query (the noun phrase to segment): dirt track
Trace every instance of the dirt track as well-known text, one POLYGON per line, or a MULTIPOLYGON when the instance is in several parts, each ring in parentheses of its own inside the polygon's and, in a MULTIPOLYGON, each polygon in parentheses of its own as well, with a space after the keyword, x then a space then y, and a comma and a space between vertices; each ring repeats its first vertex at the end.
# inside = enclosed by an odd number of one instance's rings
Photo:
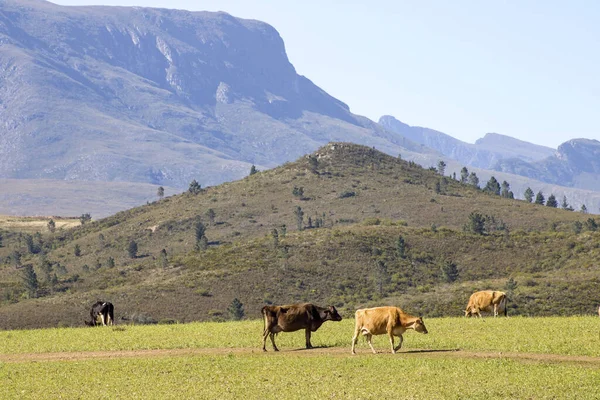
MULTIPOLYGON (((224 355, 245 355, 258 354, 270 357, 284 355, 291 355, 304 357, 328 355, 338 357, 351 357, 349 348, 326 348, 283 350, 278 353, 270 351, 264 354, 260 348, 205 348, 201 349, 166 349, 144 350, 106 351, 44 353, 9 354, 0 354, 0 362, 18 363, 23 362, 56 361, 75 361, 99 359, 166 357, 189 356, 224 355)), ((510 359, 527 362, 576 363, 600 368, 600 357, 559 355, 551 354, 491 352, 464 351, 459 349, 443 350, 424 350, 417 349, 398 352, 397 357, 458 358, 485 359, 510 359)), ((356 357, 375 356, 367 349, 359 349, 356 357)), ((380 352, 379 355, 384 354, 391 356, 388 352, 380 352)))

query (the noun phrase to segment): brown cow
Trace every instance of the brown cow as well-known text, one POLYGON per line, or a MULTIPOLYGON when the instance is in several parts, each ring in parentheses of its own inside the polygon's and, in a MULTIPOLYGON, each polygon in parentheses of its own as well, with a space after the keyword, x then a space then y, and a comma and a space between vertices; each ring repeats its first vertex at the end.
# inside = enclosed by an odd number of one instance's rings
POLYGON ((507 301, 505 292, 497 291, 485 290, 487 291, 480 291, 473 293, 470 297, 465 313, 465 317, 470 317, 476 314, 481 318, 482 317, 480 311, 494 312, 494 317, 498 316, 498 310, 503 308, 504 316, 507 316, 507 310, 506 303, 507 301))
POLYGON ((392 353, 395 354, 398 349, 400 349, 403 342, 403 333, 409 329, 413 329, 417 332, 427 334, 428 332, 421 317, 412 316, 404 312, 398 307, 387 306, 381 307, 362 309, 357 310, 355 314, 355 330, 352 342, 352 346, 351 353, 355 354, 355 347, 360 333, 365 336, 368 343, 372 351, 376 354, 371 341, 373 335, 388 334, 390 340, 392 353), (399 345, 394 347, 394 336, 399 336, 399 345))
POLYGON ((312 348, 310 340, 311 336, 311 332, 315 332, 324 322, 329 320, 341 322, 342 318, 338 313, 334 306, 329 306, 325 308, 308 303, 303 304, 298 304, 279 306, 266 306, 261 309, 264 319, 263 346, 263 351, 266 351, 266 343, 267 337, 270 337, 275 352, 279 350, 275 343, 274 337, 276 333, 283 332, 290 332, 305 329, 306 335, 306 349, 312 348))

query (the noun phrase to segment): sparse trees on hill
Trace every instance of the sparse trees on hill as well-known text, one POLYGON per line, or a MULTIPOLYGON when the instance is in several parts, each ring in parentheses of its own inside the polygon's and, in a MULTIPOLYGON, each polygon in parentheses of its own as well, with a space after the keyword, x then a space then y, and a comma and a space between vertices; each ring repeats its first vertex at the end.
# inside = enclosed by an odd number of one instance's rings
POLYGON ((231 319, 237 321, 243 319, 245 315, 243 304, 238 298, 234 298, 232 302, 228 308, 228 312, 229 314, 231 319))
POLYGON ((552 193, 548 198, 546 202, 546 206, 550 207, 554 207, 554 208, 558 207, 558 203, 554 195, 552 193))
POLYGON ((500 185, 494 176, 492 176, 487 183, 483 190, 488 193, 492 194, 499 195, 501 190, 500 185))
POLYGON ((159 197, 159 201, 160 199, 161 201, 164 196, 164 189, 161 185, 159 188, 158 186, 157 192, 157 196, 159 197))
POLYGON ((544 205, 545 201, 545 198, 542 192, 540 191, 539 191, 536 196, 535 200, 535 204, 544 205))
POLYGON ((135 259, 137 256, 138 249, 138 245, 136 241, 135 240, 131 240, 129 243, 127 250, 130 258, 135 259))
POLYGON ((524 193, 524 197, 527 202, 532 203, 534 197, 534 193, 530 187, 528 187, 524 193))
POLYGON ((190 182, 188 190, 189 193, 196 195, 202 191, 201 186, 195 179, 190 182))
POLYGON ((479 188, 479 179, 476 174, 475 172, 471 172, 469 176, 468 183, 472 186, 479 188))

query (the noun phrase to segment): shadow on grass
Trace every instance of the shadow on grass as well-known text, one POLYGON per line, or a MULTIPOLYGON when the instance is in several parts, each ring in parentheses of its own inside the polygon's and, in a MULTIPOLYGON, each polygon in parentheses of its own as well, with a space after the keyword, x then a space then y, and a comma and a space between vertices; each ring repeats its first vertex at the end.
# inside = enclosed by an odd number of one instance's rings
POLYGON ((457 348, 455 349, 420 349, 416 350, 400 351, 398 353, 410 354, 413 353, 431 353, 452 352, 456 352, 461 350, 457 348))

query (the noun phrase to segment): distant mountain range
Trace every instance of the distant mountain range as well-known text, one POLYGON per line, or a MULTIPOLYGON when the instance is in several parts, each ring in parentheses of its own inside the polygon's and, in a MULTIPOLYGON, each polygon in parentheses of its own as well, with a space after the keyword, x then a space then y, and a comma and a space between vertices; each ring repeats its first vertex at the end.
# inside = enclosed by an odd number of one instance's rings
MULTIPOLYGON (((547 178, 555 170, 534 174, 556 150, 491 133, 472 145, 436 131, 407 125, 387 115, 377 123, 352 113, 347 105, 327 94, 304 76, 298 75, 286 55, 283 41, 275 29, 264 22, 234 18, 230 14, 133 7, 64 7, 40 0, 3 0, 0 6, 0 179, 33 180, 38 182, 75 181, 95 182, 94 203, 89 202, 90 191, 82 191, 75 203, 72 190, 65 194, 42 183, 39 194, 29 193, 29 214, 47 213, 49 203, 73 202, 72 214, 80 214, 102 203, 103 196, 122 191, 121 183, 150 184, 142 197, 139 186, 131 185, 132 195, 122 204, 115 202, 94 214, 100 217, 131 206, 131 199, 152 198, 158 185, 184 191, 193 178, 205 186, 244 177, 254 163, 259 169, 273 167, 311 152, 330 141, 343 141, 366 145, 429 166, 446 157, 452 169, 462 166, 503 171, 511 183, 520 180, 511 174, 531 172, 528 176, 551 184, 587 188, 586 183, 596 182, 591 167, 581 176, 577 168, 594 162, 569 163, 568 178, 547 178)), ((600 195, 566 189, 571 197, 600 204, 600 195)), ((16 209, 0 199, 0 213, 27 212, 16 209)), ((594 155, 582 146, 576 151, 583 156, 594 155)), ((490 175, 481 171, 482 179, 490 175)))

